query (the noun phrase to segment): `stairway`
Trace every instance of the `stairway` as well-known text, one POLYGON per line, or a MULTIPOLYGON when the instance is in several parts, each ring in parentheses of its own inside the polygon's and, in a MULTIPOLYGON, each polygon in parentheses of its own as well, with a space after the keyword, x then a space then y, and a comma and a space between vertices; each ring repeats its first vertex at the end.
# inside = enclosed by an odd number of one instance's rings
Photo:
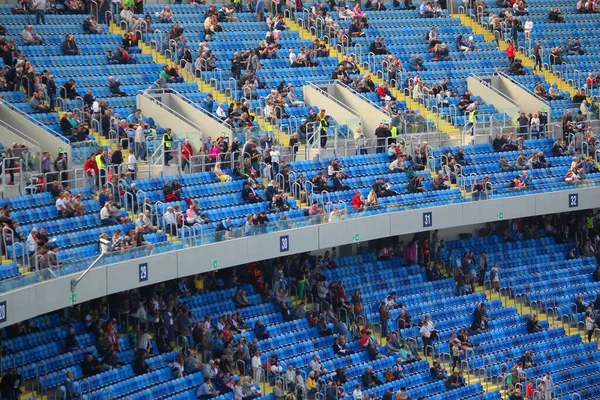
MULTIPOLYGON (((226 93, 214 87, 200 78, 196 78, 194 74, 183 74, 184 78, 186 82, 194 82, 198 85, 198 90, 202 92, 210 92, 216 102, 224 102, 229 104, 235 100, 228 96, 227 97, 226 93)), ((277 143, 282 146, 287 146, 289 139, 288 135, 283 132, 264 118, 255 114, 250 113, 258 123, 261 130, 275 138, 277 143)), ((143 54, 151 54, 155 63, 163 65, 172 65, 173 61, 167 58, 157 50, 153 49, 146 43, 141 43, 140 46, 143 54)), ((122 35, 124 33, 117 24, 111 24, 109 31, 114 34, 118 34, 122 35)), ((300 145, 297 155, 297 159, 301 159, 305 153, 304 145, 300 145)))
MULTIPOLYGON (((463 25, 472 29, 474 33, 483 35, 486 42, 495 42, 494 35, 480 24, 475 21, 467 15, 463 14, 456 14, 452 16, 460 20, 463 25)), ((564 80, 549 70, 538 71, 534 70, 535 74, 543 77, 547 82, 554 83, 559 91, 568 91, 572 97, 577 91, 577 89, 570 85, 564 80)), ((522 60, 524 66, 534 68, 534 62, 524 53, 516 51, 516 56, 522 60)), ((497 46, 499 50, 504 50, 507 48, 507 44, 501 37, 497 46)))
MULTIPOLYGON (((447 132, 451 139, 460 139, 462 135, 461 130, 447 121, 441 118, 435 113, 394 87, 390 87, 390 90, 395 97, 400 101, 405 101, 408 109, 416 111, 426 119, 435 121, 437 129, 441 132, 447 132)), ((314 35, 305 28, 289 17, 286 17, 286 23, 290 29, 299 32, 301 38, 308 37, 314 40, 319 37, 314 35)), ((343 56, 335 47, 329 44, 326 44, 330 54, 337 57, 340 62, 343 56)), ((371 74, 373 82, 377 85, 383 83, 383 80, 376 75, 378 74, 371 74)), ((358 65, 359 71, 362 74, 370 74, 370 71, 365 71, 358 65)))

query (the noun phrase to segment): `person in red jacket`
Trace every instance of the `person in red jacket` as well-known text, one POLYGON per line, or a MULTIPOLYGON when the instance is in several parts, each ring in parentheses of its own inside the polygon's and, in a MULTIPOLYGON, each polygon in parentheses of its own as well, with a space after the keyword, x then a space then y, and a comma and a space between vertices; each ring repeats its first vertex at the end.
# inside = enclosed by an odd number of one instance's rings
POLYGON ((95 159, 95 154, 92 154, 86 161, 84 164, 84 170, 86 171, 88 178, 88 180, 90 187, 95 188, 97 187, 97 178, 99 170, 98 169, 95 159))
POLYGON ((506 53, 509 60, 509 64, 512 65, 514 61, 515 57, 515 48, 512 42, 513 41, 509 41, 506 49, 506 53))
POLYGON ((365 205, 365 203, 360 192, 357 192, 352 199, 352 206, 357 210, 362 210, 365 205))
POLYGON ((181 166, 182 172, 186 172, 185 171, 186 166, 189 166, 191 173, 191 169, 190 160, 193 155, 193 149, 189 141, 189 139, 185 139, 184 143, 181 146, 181 150, 182 164, 181 166))

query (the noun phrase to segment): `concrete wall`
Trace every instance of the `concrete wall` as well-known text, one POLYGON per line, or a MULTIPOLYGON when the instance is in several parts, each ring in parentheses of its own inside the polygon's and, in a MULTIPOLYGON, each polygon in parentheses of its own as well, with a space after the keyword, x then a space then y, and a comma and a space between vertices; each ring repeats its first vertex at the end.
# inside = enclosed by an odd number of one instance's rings
MULTIPOLYGON (((137 95, 137 107, 142 110, 143 115, 151 116, 159 126, 172 128, 177 137, 189 138, 195 150, 199 147, 201 135, 197 133, 198 129, 182 119, 163 106, 150 98, 142 95, 137 95)), ((170 95, 166 94, 161 95, 162 101, 165 106, 170 107, 170 95)))
POLYGON ((171 95, 171 101, 170 105, 172 109, 202 128, 203 139, 210 136, 214 139, 218 136, 224 135, 231 139, 232 131, 223 124, 217 121, 210 116, 197 109, 179 97, 171 95))
MULTIPOLYGON (((596 208, 600 194, 600 187, 581 187, 570 190, 455 204, 444 206, 395 212, 321 225, 316 225, 262 235, 241 238, 123 262, 93 269, 79 284, 76 291, 78 303, 132 288, 213 270, 212 262, 216 260, 218 269, 225 268, 250 262, 308 251, 316 251, 339 246, 346 250, 357 244, 354 239, 357 234, 360 242, 387 237, 401 236, 440 229, 444 238, 454 238, 459 231, 473 232, 484 223, 498 221, 498 213, 502 212, 505 220, 537 215, 596 208), (139 282, 139 267, 140 263, 147 263, 148 280, 139 282), (283 252, 280 243, 283 236, 287 236, 288 250, 283 252), (425 227, 424 220, 426 212, 431 224, 425 227), (573 196, 577 196, 577 202, 573 204, 573 196)), ((1 328, 35 316, 70 306, 70 280, 78 275, 71 275, 0 294, 0 307, 4 301, 6 305, 6 321, 0 323, 1 328)))
POLYGON ((320 108, 325 108, 327 114, 332 116, 335 121, 341 124, 348 124, 352 134, 357 126, 358 127, 361 118, 356 111, 351 111, 334 100, 335 92, 335 85, 322 85, 324 86, 319 86, 325 93, 312 86, 303 86, 304 98, 307 105, 312 106, 316 106, 320 108))
POLYGON ((548 113, 548 120, 550 121, 551 115, 550 117, 551 110, 547 103, 539 99, 531 92, 514 83, 508 78, 501 76, 494 76, 492 79, 492 85, 501 92, 513 99, 520 105, 520 111, 527 113, 536 113, 544 109, 546 109, 548 113))
POLYGON ((516 120, 519 115, 519 105, 511 101, 476 78, 472 77, 468 77, 467 80, 468 89, 473 95, 481 97, 486 104, 492 104, 498 111, 507 113, 512 121, 516 120))
MULTIPOLYGON (((72 156, 71 146, 52 134, 43 129, 32 121, 9 108, 4 104, 0 102, 0 119, 17 130, 24 133, 32 139, 38 142, 41 150, 50 152, 55 159, 57 157, 59 147, 64 148, 68 156, 69 166, 70 167, 72 156)), ((9 142, 9 144, 15 141, 23 141, 23 139, 16 139, 9 142)))
POLYGON ((3 126, 4 120, 0 120, 0 142, 6 147, 12 147, 12 143, 16 142, 19 143, 23 143, 27 144, 30 148, 39 146, 36 142, 30 140, 26 137, 24 137, 11 129, 7 128, 8 127, 3 126))
POLYGON ((338 85, 331 85, 335 89, 330 94, 347 105, 352 109, 357 111, 362 121, 362 130, 364 135, 368 138, 374 137, 375 130, 378 128, 379 124, 382 120, 389 120, 389 116, 384 113, 374 106, 353 93, 349 90, 338 85))

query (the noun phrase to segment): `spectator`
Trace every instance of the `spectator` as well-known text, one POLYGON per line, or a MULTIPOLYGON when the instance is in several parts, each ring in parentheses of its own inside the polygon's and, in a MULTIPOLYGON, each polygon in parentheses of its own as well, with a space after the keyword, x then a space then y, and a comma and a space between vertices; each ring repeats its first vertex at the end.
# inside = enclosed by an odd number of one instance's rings
POLYGON ((218 393, 213 389, 210 378, 206 376, 202 385, 200 385, 196 393, 196 398, 199 399, 208 399, 212 398, 217 397, 218 393))
POLYGON ((46 112, 50 112, 50 107, 44 103, 42 98, 40 92, 36 91, 34 91, 31 98, 29 102, 33 110, 46 113, 46 112))
POLYGON ((26 45, 39 45, 43 44, 42 40, 40 35, 34 33, 33 30, 33 26, 31 25, 25 25, 21 35, 23 42, 26 45))
POLYGON ((176 218, 173 207, 169 206, 163 217, 164 223, 165 228, 166 232, 173 236, 177 236, 178 228, 176 218))
POLYGON ((256 337, 260 340, 268 339, 270 336, 261 320, 257 320, 255 325, 254 332, 256 337))
POLYGON ((122 90, 120 88, 121 83, 119 78, 115 79, 115 78, 111 76, 108 80, 108 86, 111 93, 112 94, 120 96, 126 96, 127 94, 122 90))
POLYGON ((69 325, 68 328, 67 334, 65 340, 65 349, 68 351, 72 351, 77 349, 78 348, 78 344, 73 325, 69 325))
POLYGON ((532 314, 527 321, 527 330, 530 334, 531 333, 539 332, 544 330, 542 326, 541 326, 538 321, 537 316, 538 315, 532 314))
POLYGON ((75 39, 74 35, 68 34, 67 34, 64 39, 61 46, 63 55, 78 55, 79 53, 79 49, 75 41, 75 39))

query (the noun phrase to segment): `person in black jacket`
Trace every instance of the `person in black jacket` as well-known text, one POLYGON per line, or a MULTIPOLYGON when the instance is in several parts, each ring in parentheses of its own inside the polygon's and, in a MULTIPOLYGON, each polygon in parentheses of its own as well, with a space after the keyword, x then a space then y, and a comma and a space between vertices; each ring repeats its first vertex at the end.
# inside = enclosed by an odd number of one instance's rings
POLYGON ((426 190, 422 187, 422 183, 423 177, 419 175, 415 175, 409 182, 407 189, 409 193, 418 193, 423 192, 426 190))
POLYGON ((74 327, 71 325, 68 326, 68 331, 65 340, 65 349, 68 351, 72 351, 76 349, 77 349, 78 345, 77 340, 75 334, 74 327))
POLYGON ((134 360, 133 370, 136 375, 140 375, 148 373, 152 371, 152 370, 147 363, 146 360, 148 353, 145 349, 138 349, 137 355, 135 361, 134 360))
POLYGON ((88 353, 85 357, 83 361, 81 366, 84 377, 89 377, 109 369, 111 368, 104 368, 92 354, 88 353))
POLYGON ((391 132, 387 125, 382 121, 379 126, 375 131, 375 135, 377 139, 376 150, 377 153, 382 153, 386 151, 387 144, 386 141, 388 137, 391 137, 391 132))
POLYGON ((0 393, 3 399, 10 400, 18 400, 21 392, 20 389, 22 378, 22 376, 14 371, 14 369, 10 369, 2 378, 0 382, 0 393))

